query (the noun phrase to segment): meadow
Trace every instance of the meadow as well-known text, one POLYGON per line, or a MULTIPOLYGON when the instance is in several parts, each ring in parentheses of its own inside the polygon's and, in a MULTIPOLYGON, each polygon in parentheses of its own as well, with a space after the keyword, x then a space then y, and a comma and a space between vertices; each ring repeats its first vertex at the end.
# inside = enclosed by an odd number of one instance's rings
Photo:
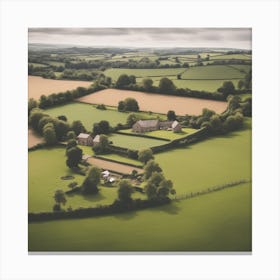
MULTIPOLYGON (((93 127, 93 123, 99 122, 102 120, 108 120, 111 126, 115 126, 119 123, 125 124, 127 120, 129 113, 127 112, 120 112, 114 107, 109 107, 105 110, 96 109, 96 106, 89 104, 82 103, 78 102, 74 102, 72 103, 57 107, 55 107, 45 110, 47 114, 53 117, 56 117, 60 115, 65 115, 69 123, 71 123, 76 120, 80 120, 88 131, 92 131, 93 127)), ((165 118, 165 116, 158 114, 151 114, 144 112, 139 112, 135 114, 143 119, 152 118, 165 118)))
MULTIPOLYGON (((54 192, 58 189, 65 191, 71 190, 68 186, 69 183, 75 181, 80 185, 83 181, 85 177, 74 173, 66 166, 65 148, 52 148, 50 149, 42 149, 34 151, 28 153, 28 212, 36 212, 51 211, 54 204, 54 198, 53 200, 54 192), (75 177, 73 180, 62 180, 61 177, 70 175, 75 177)), ((81 207, 86 207, 95 206, 99 204, 111 204, 117 197, 117 188, 100 186, 100 193, 96 195, 85 195, 79 194, 67 195, 67 202, 65 208, 72 207, 73 209, 81 207)), ((88 147, 81 146, 85 154, 89 154, 88 147)), ((138 197, 142 195, 138 193, 134 193, 133 196, 138 197)))
MULTIPOLYGON (((196 129, 188 128, 182 128, 182 131, 177 133, 175 133, 172 131, 162 130, 158 130, 154 131, 146 132, 143 134, 146 135, 155 137, 164 138, 169 140, 173 140, 181 138, 187 136, 187 135, 196 132, 194 131, 198 131, 196 129)), ((132 129, 125 129, 120 131, 122 132, 128 133, 136 135, 141 135, 141 134, 133 132, 132 129)))
POLYGON ((109 136, 109 140, 112 141, 114 146, 117 146, 130 149, 138 150, 152 147, 168 143, 165 141, 140 137, 131 136, 118 134, 113 134, 109 136))
POLYGON ((34 223, 29 224, 28 232, 29 236, 28 251, 192 251, 251 251, 251 186, 247 184, 196 198, 174 202, 170 205, 140 211, 95 218, 34 223))

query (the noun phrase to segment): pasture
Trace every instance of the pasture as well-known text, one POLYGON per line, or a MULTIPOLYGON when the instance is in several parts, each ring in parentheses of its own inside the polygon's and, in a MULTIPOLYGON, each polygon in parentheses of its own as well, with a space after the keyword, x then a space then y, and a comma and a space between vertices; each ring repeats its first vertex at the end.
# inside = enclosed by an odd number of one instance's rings
POLYGON ((140 161, 132 159, 127 157, 121 156, 117 154, 106 154, 102 155, 102 158, 114 160, 124 163, 132 164, 137 165, 142 165, 142 163, 140 161))
POLYGON ((77 88, 78 87, 89 87, 92 83, 93 82, 77 81, 61 80, 45 79, 41 77, 35 76, 28 76, 28 97, 30 98, 39 99, 41 95, 49 95, 53 93, 54 93, 64 92, 68 90, 73 90, 77 88))
MULTIPOLYGON (((97 107, 90 104, 88 104, 77 102, 68 104, 57 107, 50 108, 45 110, 47 114, 53 117, 56 117, 60 115, 65 115, 69 123, 71 123, 75 120, 80 120, 88 131, 92 131, 93 123, 99 122, 102 120, 108 120, 111 126, 115 126, 119 123, 125 124, 129 113, 127 112, 119 112, 116 108, 108 107, 107 110, 100 110, 95 108, 97 107)), ((151 114, 144 112, 138 112, 136 115, 143 119, 160 117, 158 118, 164 118, 164 115, 155 114, 151 113, 151 114)))
POLYGON ((148 148, 164 144, 168 143, 165 141, 154 139, 145 138, 141 137, 132 136, 117 134, 112 134, 111 136, 110 134, 109 140, 112 141, 114 146, 117 146, 130 149, 136 150, 148 148))
POLYGON ((247 184, 196 198, 174 202, 170 205, 129 213, 110 216, 75 220, 64 220, 29 224, 28 232, 29 236, 29 251, 205 251, 251 251, 251 186, 247 184))
POLYGON ((156 154, 154 159, 158 162, 167 178, 172 180, 178 193, 187 193, 209 188, 210 186, 221 185, 227 182, 236 181, 240 179, 251 179, 251 121, 247 117, 244 130, 234 132, 227 135, 213 138, 186 147, 186 148, 171 150, 167 152, 156 154))
POLYGON ((200 99, 159 94, 155 94, 125 90, 110 89, 106 89, 77 99, 82 102, 94 104, 104 104, 110 106, 118 106, 119 101, 123 100, 128 97, 131 97, 136 99, 139 105, 141 111, 150 111, 158 113, 166 114, 170 110, 174 110, 177 115, 183 115, 187 114, 192 115, 201 115, 203 108, 207 108, 212 110, 218 113, 222 113, 227 107, 227 102, 210 100, 200 99))
MULTIPOLYGON (((196 129, 188 128, 182 128, 182 132, 175 133, 171 131, 163 130, 159 130, 142 133, 145 135, 156 137, 163 138, 167 139, 172 140, 178 139, 186 136, 189 134, 193 133, 197 130, 196 129)), ((128 129, 124 130, 121 130, 121 132, 129 133, 132 134, 137 135, 141 135, 141 134, 133 132, 132 129, 128 129)))
MULTIPOLYGON (((71 190, 68 186, 69 183, 75 181, 81 184, 85 177, 74 173, 66 166, 65 148, 52 148, 50 149, 42 149, 30 152, 28 154, 28 212, 36 212, 51 211, 54 204, 53 194, 58 189, 65 191, 71 190), (62 180, 60 177, 70 175, 76 177, 72 180, 62 180)), ((65 208, 71 207, 74 209, 80 207, 86 207, 95 206, 99 204, 111 204, 117 197, 117 188, 111 187, 104 187, 100 186, 100 192, 96 195, 85 195, 79 194, 67 195, 67 201, 65 208)), ((85 154, 89 154, 88 147, 79 147, 83 149, 85 154)), ((140 193, 134 193, 133 197, 139 197, 140 193)))

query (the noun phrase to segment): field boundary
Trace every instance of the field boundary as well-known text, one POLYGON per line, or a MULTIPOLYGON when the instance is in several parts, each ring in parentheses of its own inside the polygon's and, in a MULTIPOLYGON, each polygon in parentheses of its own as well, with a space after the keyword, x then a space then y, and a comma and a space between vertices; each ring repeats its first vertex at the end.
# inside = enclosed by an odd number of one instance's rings
POLYGON ((117 131, 113 133, 123 135, 137 137, 148 138, 158 140, 160 140, 168 142, 172 141, 170 139, 154 136, 139 134, 134 133, 130 133, 119 131, 117 131))
POLYGON ((143 169, 143 166, 142 165, 138 165, 130 163, 126 163, 121 161, 111 159, 100 156, 95 155, 92 157, 106 161, 113 162, 113 163, 117 163, 129 166, 143 169))
POLYGON ((188 199, 203 195, 218 191, 228 188, 234 187, 242 184, 251 182, 251 180, 245 179, 239 179, 241 180, 230 182, 225 184, 212 187, 205 189, 201 191, 186 193, 179 195, 172 199, 173 200, 178 201, 186 199, 188 199))

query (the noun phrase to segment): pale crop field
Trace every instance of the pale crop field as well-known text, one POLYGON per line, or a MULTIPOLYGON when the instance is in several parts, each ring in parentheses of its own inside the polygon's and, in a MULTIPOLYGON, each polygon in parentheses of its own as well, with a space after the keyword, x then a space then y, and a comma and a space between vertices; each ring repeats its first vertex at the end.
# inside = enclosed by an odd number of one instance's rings
POLYGON ((89 87, 92 83, 93 82, 80 81, 58 80, 49 79, 45 79, 41 77, 35 76, 28 76, 28 97, 30 98, 39 99, 41 95, 49 95, 53 93, 65 92, 65 91, 69 90, 73 90, 77 88, 78 87, 89 87))
POLYGON ((94 104, 104 104, 110 106, 118 106, 119 101, 123 100, 126 98, 131 97, 136 99, 139 105, 141 111, 148 111, 160 113, 165 114, 170 110, 174 110, 177 115, 183 115, 187 114, 192 115, 201 115, 203 108, 207 108, 216 112, 221 113, 225 111, 227 107, 227 102, 210 100, 192 98, 175 96, 160 94, 156 94, 124 90, 110 89, 106 89, 83 97, 78 99, 79 101, 94 104))

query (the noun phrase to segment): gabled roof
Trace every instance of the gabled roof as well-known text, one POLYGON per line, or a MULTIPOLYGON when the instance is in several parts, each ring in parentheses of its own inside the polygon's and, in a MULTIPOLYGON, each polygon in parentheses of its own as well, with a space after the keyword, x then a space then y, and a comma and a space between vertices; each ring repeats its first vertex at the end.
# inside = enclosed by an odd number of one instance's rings
POLYGON ((85 133, 80 133, 77 138, 86 139, 89 137, 90 137, 90 135, 85 133))
POLYGON ((172 124, 172 128, 178 127, 176 126, 179 125, 179 122, 175 120, 172 124))
POLYGON ((93 140, 93 142, 98 142, 99 144, 100 140, 100 135, 96 135, 93 140))
POLYGON ((137 122, 141 127, 145 127, 145 128, 157 126, 159 122, 159 120, 140 120, 137 122))

